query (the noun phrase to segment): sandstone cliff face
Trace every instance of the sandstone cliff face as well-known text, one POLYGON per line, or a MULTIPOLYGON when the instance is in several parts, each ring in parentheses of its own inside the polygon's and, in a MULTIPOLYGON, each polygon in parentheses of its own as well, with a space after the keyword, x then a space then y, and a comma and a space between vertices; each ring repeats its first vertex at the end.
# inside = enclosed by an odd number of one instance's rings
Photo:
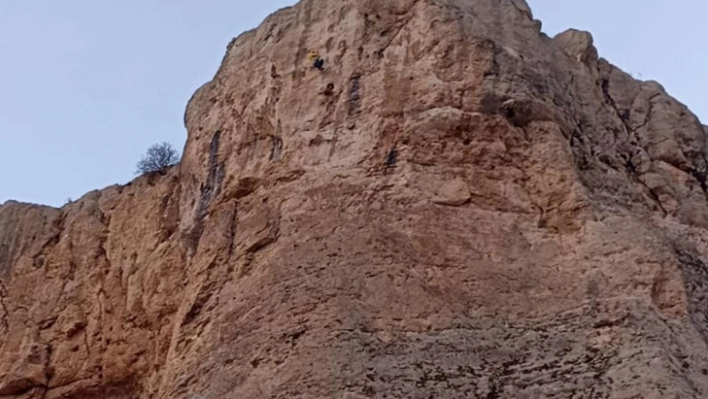
POLYGON ((590 34, 573 30, 548 39, 523 0, 307 0, 270 16, 258 29, 242 34, 230 44, 219 72, 191 99, 184 118, 189 134, 182 163, 164 176, 144 176, 129 185, 94 192, 60 210, 8 202, 0 208, 0 398, 195 398, 705 398, 708 394, 708 226, 706 128, 656 82, 639 82, 598 57, 590 34), (326 61, 324 73, 311 68, 306 56, 310 48, 318 49, 326 61))

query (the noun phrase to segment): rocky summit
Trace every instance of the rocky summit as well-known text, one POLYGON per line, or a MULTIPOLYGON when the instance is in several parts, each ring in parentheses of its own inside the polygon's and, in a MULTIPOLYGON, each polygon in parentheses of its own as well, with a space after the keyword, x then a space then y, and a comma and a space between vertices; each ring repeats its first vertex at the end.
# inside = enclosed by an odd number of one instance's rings
POLYGON ((93 192, 59 209, 9 202, 0 207, 0 399, 225 399, 230 398, 335 399, 695 399, 708 397, 708 164, 705 126, 656 82, 639 82, 598 56, 590 33, 571 30, 550 39, 523 0, 306 0, 269 16, 261 26, 232 40, 217 75, 194 94, 184 115, 188 136, 182 163, 163 174, 144 175, 130 184, 93 192))

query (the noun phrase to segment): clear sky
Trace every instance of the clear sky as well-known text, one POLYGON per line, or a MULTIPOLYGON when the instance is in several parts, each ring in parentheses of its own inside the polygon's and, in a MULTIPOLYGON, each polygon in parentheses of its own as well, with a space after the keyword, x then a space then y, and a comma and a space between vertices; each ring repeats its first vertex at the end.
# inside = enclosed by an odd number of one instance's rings
MULTIPOLYGON (((148 146, 166 140, 181 150, 187 137, 182 123, 185 106, 193 91, 213 76, 232 37, 257 25, 271 11, 292 4, 294 0, 132 0, 110 1, 82 0, 0 0, 0 203, 10 199, 61 206, 69 198, 76 199, 88 191, 132 180, 135 163, 148 146)), ((529 0, 536 16, 544 21, 544 31, 551 35, 570 27, 593 31, 601 55, 638 77, 657 80, 708 123, 708 41, 705 37, 704 19, 708 12, 708 2, 704 0, 646 0, 640 1, 594 0, 529 0)))

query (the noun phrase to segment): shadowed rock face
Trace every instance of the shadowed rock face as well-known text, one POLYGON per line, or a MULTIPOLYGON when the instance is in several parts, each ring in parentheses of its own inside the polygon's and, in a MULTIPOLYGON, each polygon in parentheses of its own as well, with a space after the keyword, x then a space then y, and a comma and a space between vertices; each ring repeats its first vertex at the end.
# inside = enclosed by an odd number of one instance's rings
POLYGON ((234 39, 215 78, 195 93, 184 116, 189 135, 182 164, 162 176, 143 176, 131 184, 95 192, 59 210, 12 203, 0 207, 0 397, 29 399, 148 398, 172 399, 269 398, 644 398, 703 398, 708 396, 708 226, 706 128, 656 82, 638 82, 597 56, 590 34, 570 30, 553 39, 544 36, 523 0, 305 0, 268 17, 259 28, 234 39), (313 69, 306 55, 313 48, 325 59, 325 71, 313 69))

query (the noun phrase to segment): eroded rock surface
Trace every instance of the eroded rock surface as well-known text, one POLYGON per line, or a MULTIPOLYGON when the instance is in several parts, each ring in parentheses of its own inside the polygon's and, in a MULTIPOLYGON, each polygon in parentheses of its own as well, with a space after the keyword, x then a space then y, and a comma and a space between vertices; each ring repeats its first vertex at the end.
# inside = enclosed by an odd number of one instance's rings
POLYGON ((189 135, 182 164, 162 176, 143 176, 130 185, 96 191, 58 210, 8 202, 0 210, 0 397, 16 399, 160 398, 169 399, 269 398, 614 398, 703 398, 708 396, 708 227, 706 127, 657 83, 637 81, 597 56, 590 34, 572 30, 549 39, 523 0, 307 0, 269 16, 260 27, 233 40, 215 78, 195 93, 184 116, 189 135), (308 49, 317 49, 326 61, 323 73, 306 61, 308 49))

